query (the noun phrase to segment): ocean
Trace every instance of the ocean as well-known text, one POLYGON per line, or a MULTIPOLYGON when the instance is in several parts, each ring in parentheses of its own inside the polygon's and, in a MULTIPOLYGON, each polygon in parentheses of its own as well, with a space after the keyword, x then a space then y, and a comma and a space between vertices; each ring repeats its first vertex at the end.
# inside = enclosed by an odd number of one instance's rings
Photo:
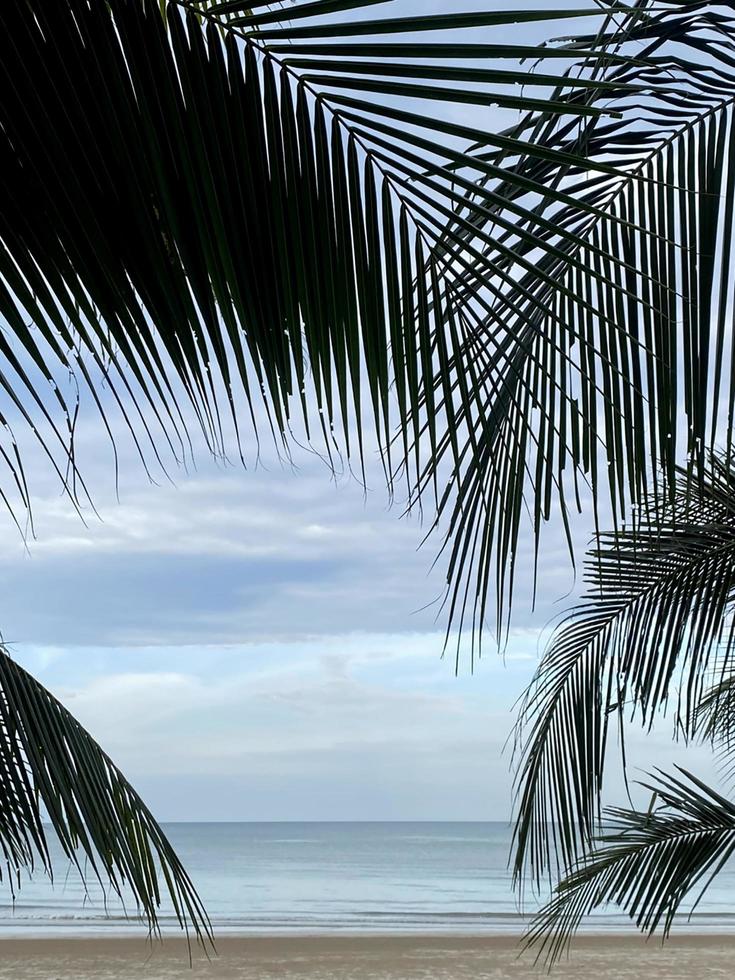
MULTIPOLYGON (((521 932, 534 905, 531 901, 523 914, 519 911, 508 865, 511 831, 505 823, 401 823, 179 823, 164 825, 206 905, 217 934, 398 934, 402 933, 475 934, 521 932)), ((53 884, 40 873, 23 882, 13 906, 5 877, 0 885, 0 936, 115 934, 146 930, 131 910, 90 882, 87 895, 76 871, 58 856, 53 884)), ((735 923, 735 869, 725 869, 696 910, 688 931, 731 931, 735 923)), ((629 921, 612 908, 593 916, 586 927, 597 932, 630 929, 629 921)), ((169 908, 162 909, 164 933, 175 924, 169 908)))

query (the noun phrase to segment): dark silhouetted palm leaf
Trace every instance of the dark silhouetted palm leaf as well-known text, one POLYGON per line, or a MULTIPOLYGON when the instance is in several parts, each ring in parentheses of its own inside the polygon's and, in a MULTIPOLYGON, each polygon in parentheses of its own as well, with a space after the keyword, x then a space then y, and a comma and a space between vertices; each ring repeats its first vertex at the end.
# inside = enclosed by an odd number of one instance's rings
POLYGON ((726 460, 713 459, 703 482, 682 483, 673 504, 663 501, 642 514, 633 528, 603 536, 587 560, 588 596, 556 630, 522 704, 518 720, 517 747, 519 753, 515 872, 519 879, 528 865, 536 874, 571 867, 599 833, 599 811, 609 727, 614 717, 622 727, 626 713, 648 727, 678 687, 678 722, 688 734, 696 731, 697 707, 716 670, 722 678, 732 672, 734 631, 729 611, 735 588, 735 471, 726 460))
POLYGON ((646 785, 656 796, 649 812, 613 809, 606 813, 606 832, 597 843, 595 849, 560 883, 552 900, 535 918, 526 936, 527 943, 551 964, 562 955, 583 918, 596 909, 609 903, 620 906, 640 929, 650 934, 660 928, 664 936, 668 935, 677 912, 688 897, 693 899, 692 911, 712 880, 735 851, 735 805, 682 769, 679 777, 658 774, 646 785))
MULTIPOLYGON (((487 286, 482 309, 514 280, 493 257, 512 253, 481 220, 495 199, 485 188, 466 198, 473 183, 456 168, 468 143, 484 135, 504 154, 613 174, 611 164, 448 119, 447 105, 454 102, 514 112, 531 104, 547 118, 592 119, 608 111, 587 94, 601 90, 588 66, 624 63, 602 43, 542 45, 487 40, 486 29, 599 19, 599 8, 523 10, 490 3, 487 10, 395 17, 389 0, 307 0, 290 4, 140 0, 13 0, 0 6, 0 160, 5 184, 0 216, 0 386, 4 402, 1 493, 11 510, 31 505, 18 429, 31 430, 75 503, 87 493, 74 442, 80 405, 95 404, 113 437, 116 414, 124 419, 144 460, 187 459, 192 414, 215 454, 241 447, 247 420, 287 443, 293 418, 299 418, 312 438, 362 459, 364 430, 377 430, 389 475, 413 458, 412 488, 421 483, 422 460, 442 456, 448 439, 459 467, 462 419, 476 418, 474 330, 461 292, 480 276, 487 286), (519 61, 538 56, 552 66, 537 77, 519 61), (517 86, 531 80, 542 95, 529 101, 517 86)), ((150 857, 154 850, 181 916, 204 928, 196 897, 156 826, 114 768, 68 715, 5 659, 6 676, 7 776, 2 788, 15 801, 15 784, 38 789, 67 851, 100 852, 96 868, 116 886, 127 880, 153 925, 158 893, 150 857), (29 697, 40 699, 49 717, 28 715, 29 697)), ((33 846, 47 859, 39 813, 22 794, 7 813, 6 840, 12 867, 30 863, 33 846)), ((494 162, 494 174, 526 194, 567 202, 567 194, 494 162)), ((527 272, 533 268, 536 229, 520 224, 517 238, 528 247, 513 260, 527 272)), ((528 201, 507 206, 525 215, 528 201)))
MULTIPOLYGON (((735 191, 733 106, 735 102, 732 8, 725 3, 632 4, 630 16, 605 34, 575 40, 582 47, 605 44, 610 52, 636 51, 637 64, 589 64, 586 77, 606 84, 577 97, 619 113, 619 118, 592 117, 575 120, 529 112, 511 133, 559 154, 585 155, 586 165, 541 159, 536 151, 510 161, 504 150, 483 139, 462 162, 482 175, 471 203, 492 195, 492 203, 479 219, 496 239, 489 247, 479 242, 485 264, 506 271, 511 282, 482 308, 482 277, 460 269, 476 364, 471 376, 477 403, 460 444, 468 447, 441 503, 449 528, 451 601, 458 620, 481 628, 488 609, 500 609, 511 595, 518 529, 524 518, 535 536, 553 512, 568 526, 568 510, 578 506, 582 491, 609 497, 616 527, 631 503, 645 501, 650 493, 674 494, 675 466, 683 461, 701 475, 709 450, 732 443, 735 396, 730 318, 735 191), (548 190, 525 215, 520 212, 522 178, 548 190), (616 166, 613 172, 593 172, 592 161, 616 166), (526 269, 518 257, 534 260, 526 269)), ((478 218, 469 205, 461 214, 475 230, 478 218)), ((472 240, 472 233, 458 222, 451 230, 472 240)), ((451 456, 448 439, 440 445, 451 456)))
MULTIPOLYGON (((538 534, 569 474, 637 500, 651 465, 669 468, 677 447, 656 437, 677 417, 675 374, 682 341, 671 333, 684 275, 677 260, 669 271, 640 258, 654 248, 691 252, 678 212, 701 188, 689 172, 700 116, 721 160, 732 85, 718 42, 730 38, 728 19, 713 20, 699 3, 550 5, 536 11, 488 2, 487 10, 401 17, 393 0, 272 4, 169 2, 166 30, 154 0, 67 0, 55 5, 9 4, 4 11, 3 150, 9 202, 3 217, 0 269, 8 288, 0 305, 12 328, 5 388, 16 400, 12 422, 30 421, 63 478, 77 462, 73 444, 76 404, 38 390, 70 369, 95 400, 103 377, 112 395, 99 402, 107 420, 116 401, 144 454, 187 454, 187 415, 193 410, 215 452, 224 453, 230 429, 238 446, 249 415, 286 440, 294 417, 331 452, 335 439, 359 459, 366 426, 377 431, 389 476, 405 471, 410 496, 431 487, 448 519, 450 619, 461 628, 470 609, 478 627, 485 621, 495 578, 498 615, 511 582, 525 492, 532 489, 532 532, 538 534), (553 29, 587 22, 601 32, 544 46, 506 40, 514 25, 522 41, 528 24, 553 29), (489 105, 523 119, 501 132, 475 121, 489 105), (680 56, 704 37, 713 50, 711 70, 680 56), (685 156, 680 168, 659 175, 656 160, 680 143, 685 156), (452 101, 477 107, 464 124, 446 115, 452 101), (597 455, 603 441, 614 468, 599 481, 597 455), (622 158, 616 148, 634 135, 637 147, 622 158)), ((4 454, 25 503, 29 498, 13 439, 4 454)), ((707 201, 732 195, 712 183, 707 201)))
POLYGON ((11 890, 21 871, 40 865, 48 874, 53 874, 48 839, 52 830, 66 856, 84 876, 93 875, 123 898, 132 897, 151 930, 158 931, 162 892, 168 894, 180 925, 200 940, 211 939, 210 923, 190 879, 156 821, 123 775, 88 733, 57 700, 0 648, 0 845, 11 890))
MULTIPOLYGON (((457 378, 467 330, 454 293, 454 270, 483 262, 477 246, 454 234, 437 259, 435 245, 467 192, 444 166, 477 130, 450 122, 437 107, 452 101, 516 110, 525 100, 506 90, 533 73, 484 67, 489 59, 540 53, 528 45, 487 44, 480 29, 595 15, 598 9, 485 11, 390 18, 392 2, 265 4, 170 2, 164 23, 154 0, 66 0, 57 4, 10 3, 2 10, 2 163, 7 191, 0 230, 1 311, 10 326, 14 344, 5 343, 4 391, 31 425, 63 478, 72 462, 75 404, 66 405, 56 384, 60 372, 71 370, 108 419, 113 406, 98 393, 103 378, 146 458, 165 450, 181 458, 187 453, 186 415, 193 410, 214 452, 225 453, 229 428, 238 447, 247 416, 286 439, 293 414, 331 451, 337 427, 349 452, 361 456, 365 405, 386 451, 398 427, 419 444, 422 430, 431 455, 446 432, 455 445, 457 402, 471 415, 474 396, 457 378), (54 394, 39 393, 39 376, 54 394)), ((578 118, 602 111, 560 91, 544 111, 578 118)), ((28 503, 22 472, 12 441, 4 457, 28 503)), ((562 73, 538 84, 586 92, 591 81, 565 81, 562 73)), ((542 159, 583 161, 544 147, 542 159)), ((577 49, 551 51, 568 63, 577 49)), ((498 144, 513 150, 514 142, 498 135, 498 144)), ((490 243, 492 236, 479 229, 474 237, 490 243)))

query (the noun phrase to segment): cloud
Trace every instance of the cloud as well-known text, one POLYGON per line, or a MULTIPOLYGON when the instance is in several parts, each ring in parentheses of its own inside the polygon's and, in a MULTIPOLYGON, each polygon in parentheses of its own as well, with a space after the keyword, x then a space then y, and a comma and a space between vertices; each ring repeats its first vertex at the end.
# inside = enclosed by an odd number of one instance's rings
MULTIPOLYGON (((506 742, 514 721, 514 702, 528 679, 538 638, 528 630, 513 635, 506 663, 491 655, 455 678, 451 659, 440 659, 441 633, 353 634, 306 640, 224 647, 72 648, 49 658, 45 648, 30 648, 18 655, 59 696, 121 766, 161 819, 192 820, 221 819, 509 819, 512 800, 511 756, 506 742)), ((670 771, 676 762, 717 784, 717 772, 708 749, 672 743, 670 718, 648 733, 630 725, 627 738, 632 781, 659 764, 670 771)), ((619 769, 617 746, 612 738, 605 799, 625 806, 628 797, 619 769)), ((635 803, 646 807, 649 794, 632 786, 635 803)))
MULTIPOLYGON (((36 539, 25 545, 9 522, 0 525, 0 585, 5 599, 1 627, 5 638, 18 644, 75 645, 225 644, 364 631, 392 632, 436 629, 446 622, 439 603, 444 591, 445 557, 431 570, 440 541, 436 536, 420 549, 425 530, 416 518, 401 518, 400 504, 390 508, 385 491, 366 492, 354 479, 335 480, 315 457, 306 454, 297 472, 278 466, 247 471, 205 465, 199 473, 181 476, 178 486, 153 486, 144 479, 129 479, 119 502, 103 489, 95 496, 99 517, 89 513, 86 527, 67 500, 49 492, 35 502, 36 539)), ((537 626, 555 612, 553 601, 573 583, 561 536, 548 535, 543 556, 545 571, 558 594, 545 590, 535 615, 530 612, 532 555, 528 541, 519 559, 517 624, 537 626)))
POLYGON ((193 651, 190 647, 140 650, 68 649, 63 657, 45 661, 45 648, 27 650, 21 658, 59 696, 136 783, 161 819, 400 819, 504 817, 509 810, 510 782, 502 748, 511 722, 510 708, 527 667, 520 659, 505 668, 496 657, 483 663, 475 676, 454 677, 452 664, 438 657, 440 634, 381 635, 361 634, 318 640, 193 651))

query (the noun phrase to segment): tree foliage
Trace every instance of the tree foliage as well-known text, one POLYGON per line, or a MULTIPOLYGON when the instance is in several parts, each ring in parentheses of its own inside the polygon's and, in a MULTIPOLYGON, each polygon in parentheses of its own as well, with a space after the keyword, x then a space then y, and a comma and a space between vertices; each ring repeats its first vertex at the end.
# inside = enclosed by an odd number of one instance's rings
POLYGON ((735 844, 734 803, 683 769, 675 776, 657 773, 642 785, 654 794, 649 811, 601 807, 604 777, 611 756, 610 724, 617 722, 621 748, 625 745, 624 728, 634 721, 650 730, 660 714, 673 704, 678 735, 720 748, 727 774, 732 768, 733 719, 735 556, 735 465, 725 458, 714 457, 702 482, 687 482, 685 472, 673 503, 645 511, 631 529, 599 537, 599 546, 588 555, 589 595, 554 633, 523 704, 518 721, 518 805, 515 844, 515 872, 519 882, 529 867, 538 881, 543 871, 562 877, 551 900, 536 917, 526 939, 552 963, 563 953, 584 916, 607 903, 619 905, 643 931, 668 933, 684 900, 695 891, 695 903, 731 855, 735 844))
POLYGON ((552 963, 566 950, 573 935, 586 914, 606 903, 618 905, 627 913, 639 928, 649 934, 660 928, 665 937, 669 934, 675 915, 687 897, 694 893, 693 911, 711 882, 735 851, 735 805, 686 771, 680 769, 675 777, 657 773, 646 786, 654 793, 651 810, 644 812, 614 808, 609 811, 606 830, 596 846, 560 884, 552 901, 536 918, 526 937, 528 945, 552 963))
MULTIPOLYGON (((0 160, 6 189, 0 212, 1 495, 20 526, 32 502, 24 462, 29 431, 76 506, 88 496, 75 438, 80 408, 93 403, 114 443, 121 419, 146 466, 189 459, 193 425, 215 455, 242 454, 265 433, 287 452, 296 425, 329 457, 344 452, 359 468, 376 438, 391 492, 404 480, 409 506, 425 500, 447 560, 447 621, 476 648, 488 623, 505 630, 524 521, 538 548, 543 525, 554 516, 567 526, 587 487, 594 506, 611 506, 614 529, 593 557, 595 598, 558 632, 523 709, 518 870, 548 871, 557 854, 563 867, 586 853, 596 829, 608 720, 629 699, 648 724, 679 676, 687 680, 678 713, 689 726, 717 643, 731 591, 731 516, 720 491, 729 486, 735 397, 735 356, 730 327, 735 142, 732 5, 691 0, 592 0, 579 6, 487 3, 480 8, 407 13, 393 0, 167 0, 13 0, 0 6, 0 160), (542 824, 550 812, 569 824, 555 843, 542 824)), ((148 813, 87 741, 107 796, 111 841, 81 829, 91 819, 63 728, 43 726, 43 766, 7 741, 9 766, 28 764, 31 789, 46 778, 48 801, 66 799, 57 829, 91 857, 101 845, 103 874, 130 878, 152 925, 157 901, 148 858, 156 852, 184 914, 205 929, 195 897, 148 813), (146 837, 148 850, 131 850, 123 826, 130 818, 146 837)), ((16 792, 8 792, 7 854, 12 868, 44 852, 43 828, 16 792)), ((22 710, 17 687, 4 686, 7 716, 22 710)))
MULTIPOLYGON (((192 416, 214 454, 242 450, 248 424, 287 445, 293 418, 300 418, 310 439, 363 460, 365 430, 371 425, 385 454, 388 479, 404 465, 413 492, 446 435, 459 454, 460 417, 473 417, 475 394, 466 384, 470 329, 457 297, 457 269, 492 281, 480 250, 495 239, 479 222, 469 241, 472 220, 490 206, 487 192, 466 212, 467 180, 455 168, 478 129, 451 121, 445 108, 454 102, 514 112, 530 104, 573 118, 605 114, 585 98, 599 83, 567 72, 570 62, 604 62, 606 52, 562 43, 547 52, 555 71, 537 77, 520 60, 546 52, 537 46, 493 42, 493 30, 598 18, 599 9, 513 10, 492 3, 482 11, 393 16, 394 4, 372 0, 306 0, 290 4, 140 0, 13 0, 0 8, 0 156, 5 192, 0 210, 0 356, 2 496, 20 527, 33 498, 23 465, 30 432, 74 504, 81 507, 88 495, 75 441, 79 412, 92 403, 113 440, 122 418, 145 464, 189 458, 192 416), (518 86, 531 81, 546 94, 529 102, 518 86)), ((83 855, 114 888, 131 885, 151 926, 156 928, 161 874, 181 920, 205 935, 207 922, 189 881, 146 808, 88 735, 5 656, 2 838, 10 874, 38 859, 48 867, 44 806, 68 856, 83 855)), ((492 139, 507 152, 535 152, 521 137, 499 133, 492 139)), ((542 160, 570 161, 569 153, 540 149, 542 160)), ((537 189, 519 174, 523 189, 537 189)))

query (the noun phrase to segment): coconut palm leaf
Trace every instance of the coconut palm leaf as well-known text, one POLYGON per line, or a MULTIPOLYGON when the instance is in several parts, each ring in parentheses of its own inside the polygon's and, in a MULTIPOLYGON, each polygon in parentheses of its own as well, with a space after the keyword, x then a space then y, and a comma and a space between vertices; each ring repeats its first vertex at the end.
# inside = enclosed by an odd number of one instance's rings
MULTIPOLYGON (((451 493, 466 465, 482 468, 486 441, 505 431, 521 405, 506 384, 533 365, 542 378, 548 363, 516 330, 516 323, 549 308, 546 299, 516 281, 532 274, 572 302, 578 292, 539 259, 549 253, 581 275, 610 252, 589 242, 581 258, 576 227, 541 213, 537 206, 571 207, 576 199, 547 175, 568 167, 600 179, 619 177, 618 163, 577 145, 538 140, 525 126, 507 130, 447 118, 452 101, 508 114, 528 110, 551 125, 609 117, 608 97, 670 87, 669 74, 653 65, 648 78, 608 81, 605 71, 631 63, 605 27, 649 17, 648 4, 512 9, 491 2, 484 11, 396 16, 393 0, 305 0, 290 4, 135 0, 66 0, 58 4, 12 3, 3 10, 3 162, 8 199, 0 219, 0 309, 10 328, 2 351, 9 434, 2 452, 10 477, 5 496, 29 505, 16 427, 30 425, 71 494, 84 497, 74 442, 79 398, 96 403, 111 431, 116 410, 126 419, 144 459, 188 456, 188 417, 193 412, 215 453, 238 447, 250 422, 286 441, 294 419, 331 452, 337 439, 351 456, 363 457, 365 426, 376 429, 389 475, 405 471, 411 490, 444 484, 446 461, 451 493), (528 44, 523 33, 531 25, 549 32, 571 22, 602 28, 584 43, 528 44), (494 146, 489 159, 465 151, 480 139, 494 146), (489 354, 507 379, 486 377, 489 354), (59 382, 69 371, 75 380, 70 400, 59 382), (479 338, 475 323, 480 313, 493 329, 479 338), (514 28, 523 44, 506 40, 514 28), (542 71, 526 63, 541 58, 542 71)), ((520 477, 498 502, 500 516, 487 533, 500 543, 499 565, 508 564, 518 532, 520 477)), ((624 256, 620 269, 600 268, 597 280, 611 290, 631 265, 624 256)), ((452 535, 460 543, 466 513, 484 513, 484 502, 473 502, 454 516, 452 535)), ((465 562, 455 549, 451 575, 458 580, 465 562)), ((582 198, 581 210, 598 215, 597 201, 582 198)), ((592 299, 578 301, 591 316, 598 304, 592 299)), ((538 437, 521 432, 520 448, 538 437)))
POLYGON ((588 595, 554 633, 520 708, 516 734, 518 758, 515 874, 520 882, 525 869, 532 868, 537 880, 544 871, 563 871, 577 861, 599 832, 600 802, 611 718, 623 726, 626 716, 648 727, 673 695, 679 725, 690 735, 697 730, 696 709, 716 670, 721 678, 731 673, 735 633, 729 612, 735 590, 735 469, 725 460, 714 458, 702 483, 682 484, 672 505, 664 501, 641 514, 634 528, 603 536, 587 560, 588 595))
POLYGON ((695 898, 691 914, 714 877, 735 851, 735 805, 682 769, 679 776, 655 775, 646 786, 654 793, 655 803, 648 812, 618 809, 608 811, 606 822, 607 829, 593 850, 558 887, 554 896, 535 918, 526 936, 526 942, 551 964, 562 955, 585 915, 608 903, 620 906, 642 931, 651 934, 660 928, 664 938, 668 935, 677 912, 688 897, 695 898))
MULTIPOLYGON (((115 407, 129 425, 143 458, 187 457, 190 412, 218 455, 264 426, 286 443, 293 421, 304 424, 309 438, 363 459, 366 427, 376 430, 390 480, 405 474, 411 501, 431 488, 447 532, 450 621, 461 629, 468 614, 479 629, 494 603, 499 621, 510 592, 524 501, 530 488, 533 534, 581 477, 589 480, 595 494, 611 490, 616 510, 644 495, 651 465, 670 476, 677 443, 667 436, 678 411, 676 375, 681 339, 671 331, 693 270, 725 299, 725 282, 706 255, 726 256, 729 204, 714 215, 712 202, 732 198, 725 152, 729 132, 731 20, 696 3, 649 2, 515 9, 492 3, 483 11, 397 16, 394 0, 302 0, 291 4, 136 0, 68 0, 56 5, 9 4, 4 13, 2 148, 9 202, 0 216, 0 310, 11 327, 2 349, 9 435, 1 451, 11 479, 0 490, 26 507, 30 501, 15 429, 30 425, 70 493, 84 496, 74 443, 79 395, 96 403, 112 432, 115 407), (591 24, 597 32, 547 45, 508 42, 507 32, 574 24, 591 24), (437 107, 455 102, 521 117, 510 129, 454 120, 437 107), (703 194, 711 218, 695 235, 681 218, 703 194), (706 67, 691 55, 705 43, 712 49, 706 67), (59 383, 66 371, 74 375, 71 402, 59 383), (681 142, 683 149, 671 166, 659 162, 681 142), (705 168, 692 164, 706 141, 705 168), (602 443, 609 466, 598 469, 602 443)), ((707 349, 704 308, 695 332, 707 349)))
MULTIPOLYGON (((484 68, 498 53, 514 59, 530 54, 529 46, 458 43, 482 30, 598 16, 598 7, 533 11, 507 9, 394 18, 380 15, 391 3, 320 0, 283 5, 139 0, 66 0, 57 4, 14 2, 2 8, 2 162, 7 192, 0 220, 0 310, 10 330, 0 342, 10 435, 3 456, 23 506, 30 503, 14 428, 29 424, 68 489, 83 497, 74 448, 78 389, 97 404, 109 426, 116 407, 128 424, 144 457, 187 457, 188 415, 193 412, 215 453, 240 445, 246 418, 286 439, 294 415, 331 450, 340 428, 348 451, 361 457, 366 409, 386 450, 398 425, 426 423, 431 447, 451 422, 462 389, 442 370, 463 335, 447 270, 433 256, 434 245, 464 193, 442 167, 475 129, 449 123, 437 106, 456 97, 469 63, 476 87, 462 87, 461 101, 515 111, 520 99, 506 89, 532 73, 484 68), (76 380, 70 405, 58 382, 70 370, 76 380), (415 81, 400 77, 415 67, 415 81), (431 82, 418 81, 429 67, 431 82)), ((599 115, 600 108, 561 96, 546 103, 549 114, 599 115)), ((458 265, 467 266, 467 244, 445 245, 458 265)), ((538 84, 576 88, 562 73, 538 84)), ((567 64, 578 50, 554 50, 567 64)), ((568 158, 543 148, 542 157, 568 158)))
POLYGON ((662 435, 677 416, 676 362, 683 356, 688 372, 707 347, 703 315, 685 349, 671 331, 683 295, 721 283, 709 258, 725 254, 733 196, 728 166, 731 22, 694 3, 548 5, 536 10, 489 2, 485 10, 399 16, 390 0, 303 0, 291 4, 138 0, 18 0, 0 5, 0 160, 6 184, 0 215, 0 375, 6 431, 0 450, 7 471, 0 490, 13 510, 29 505, 21 428, 34 434, 75 502, 86 494, 74 441, 80 405, 95 404, 112 436, 118 414, 126 422, 144 460, 188 459, 192 414, 214 453, 245 452, 246 432, 270 431, 287 447, 291 425, 304 424, 309 438, 363 460, 369 426, 377 433, 389 478, 405 473, 411 494, 432 488, 449 523, 450 618, 461 625, 468 602, 482 625, 496 556, 498 609, 511 580, 524 495, 532 487, 534 532, 563 495, 565 470, 627 498, 641 496, 647 467, 670 467, 676 448, 662 435), (451 103, 523 116, 511 128, 450 114, 451 103), (568 30, 571 22, 589 33, 548 45, 529 43, 528 29, 568 30), (634 137, 660 154, 635 166, 623 151, 634 137), (616 478, 597 475, 597 444, 603 440, 616 478), (693 204, 702 196, 722 210, 697 223, 693 204), (713 50, 706 70, 693 58, 704 33, 713 50), (473 596, 455 587, 478 569, 473 596), (570 365, 577 363, 578 389, 566 383, 570 365))
POLYGON ((48 838, 53 831, 64 853, 84 877, 93 875, 123 898, 132 897, 151 931, 158 932, 161 897, 167 893, 180 926, 200 941, 211 941, 210 925, 196 891, 159 825, 126 779, 91 736, 52 695, 14 661, 3 647, 0 651, 0 845, 9 888, 14 892, 21 879, 21 871, 32 871, 39 866, 53 877, 48 838))
MULTIPOLYGON (((584 166, 539 158, 538 151, 510 159, 503 149, 483 139, 460 161, 464 171, 475 169, 475 189, 448 232, 472 241, 479 217, 483 231, 493 228, 494 243, 478 242, 483 262, 507 272, 510 283, 481 310, 482 277, 459 269, 469 348, 474 359, 475 412, 466 418, 460 445, 468 447, 441 502, 452 574, 451 606, 459 620, 480 630, 489 610, 502 611, 511 596, 518 530, 524 518, 536 538, 553 513, 568 527, 569 513, 587 492, 611 505, 616 527, 633 505, 656 493, 673 496, 678 461, 701 475, 710 449, 732 445, 735 396, 730 320, 733 217, 735 211, 733 41, 735 25, 730 4, 677 2, 657 4, 636 3, 623 24, 572 42, 582 48, 604 45, 610 53, 638 52, 636 63, 589 63, 581 74, 601 86, 578 95, 588 107, 603 105, 617 116, 570 119, 529 111, 506 138, 525 137, 534 147, 587 158, 584 166), (524 215, 517 213, 524 178, 546 189, 524 215), (593 173, 592 161, 616 164, 613 173, 593 173), (472 206, 492 192, 493 204, 478 215, 472 206), (519 257, 536 259, 531 269, 518 264, 519 257)), ((446 439, 423 473, 429 483, 437 466, 449 468, 452 448, 446 439)))

